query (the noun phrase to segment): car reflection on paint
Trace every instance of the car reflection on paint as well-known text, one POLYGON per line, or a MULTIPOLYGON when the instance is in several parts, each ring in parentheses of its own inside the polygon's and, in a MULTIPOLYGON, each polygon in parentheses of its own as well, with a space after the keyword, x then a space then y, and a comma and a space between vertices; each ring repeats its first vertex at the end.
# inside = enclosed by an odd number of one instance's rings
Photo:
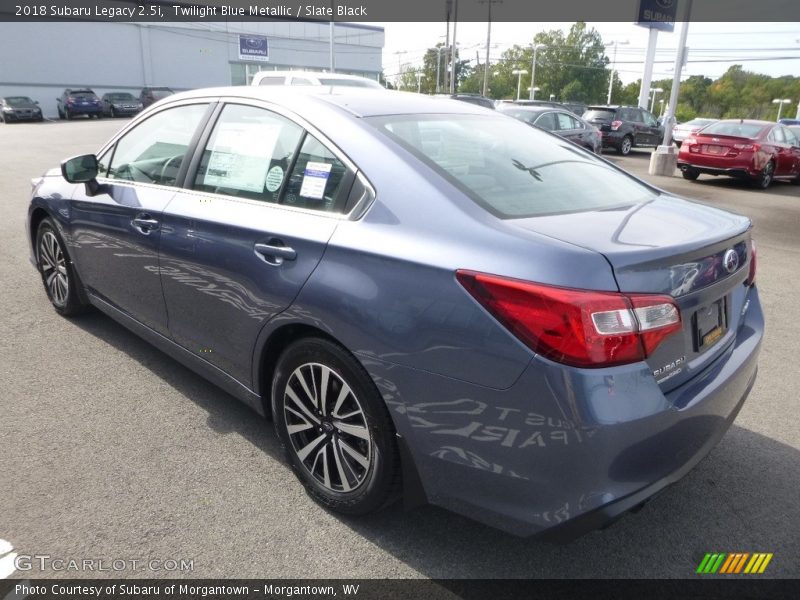
POLYGON ((682 199, 651 187, 567 141, 468 103, 394 92, 308 86, 304 90, 255 86, 201 90, 173 95, 144 111, 93 155, 78 156, 34 181, 28 219, 32 258, 55 311, 71 318, 93 306, 265 415, 270 414, 290 465, 308 493, 325 507, 346 514, 366 514, 402 497, 407 507, 429 502, 516 534, 569 538, 609 522, 683 476, 713 448, 733 421, 754 382, 763 327, 749 219, 682 199))

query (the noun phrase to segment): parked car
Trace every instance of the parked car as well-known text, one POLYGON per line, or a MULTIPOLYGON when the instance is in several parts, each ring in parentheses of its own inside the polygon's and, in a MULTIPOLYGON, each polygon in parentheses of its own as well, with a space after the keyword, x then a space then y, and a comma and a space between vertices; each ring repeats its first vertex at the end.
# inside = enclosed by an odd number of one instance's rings
POLYGON ((37 121, 43 121, 42 111, 37 102, 26 96, 7 96, 0 98, 0 122, 10 123, 11 122, 28 120, 37 121))
POLYGON ((89 88, 73 89, 68 88, 63 91, 61 95, 57 99, 57 109, 59 118, 70 120, 76 116, 85 115, 89 117, 102 118, 102 102, 95 92, 89 88))
POLYGON ((602 147, 602 135, 598 129, 574 114, 564 109, 556 109, 548 107, 524 106, 516 106, 509 104, 504 104, 499 107, 498 111, 524 122, 563 137, 593 152, 600 154, 602 147))
POLYGON ((692 136, 685 139, 678 155, 677 163, 685 179, 696 180, 700 174, 723 175, 748 180, 760 188, 767 189, 774 179, 790 180, 795 183, 800 183, 800 143, 794 133, 786 126, 766 121, 736 119, 719 121, 708 126, 692 136))
POLYGON ((147 108, 154 103, 175 93, 174 91, 167 87, 146 87, 141 90, 139 97, 139 101, 142 105, 143 108, 147 108))
POLYGON ((685 138, 700 131, 705 126, 718 121, 717 119, 700 118, 696 118, 684 123, 677 124, 673 127, 672 136, 674 142, 679 148, 685 138))
POLYGON ((663 139, 664 131, 655 118, 650 112, 642 108, 626 106, 597 105, 588 107, 587 111, 583 113, 583 119, 600 129, 603 137, 603 146, 613 148, 622 155, 628 155, 634 147, 653 147, 659 145, 663 139))
POLYGON ((778 121, 778 123, 785 125, 794 125, 792 126, 800 125, 800 119, 783 118, 778 121))
POLYGON ((495 109, 495 101, 479 94, 461 93, 457 93, 455 94, 435 94, 434 97, 447 98, 469 103, 493 110, 495 109))
POLYGON ((537 100, 521 99, 519 100, 502 100, 498 102, 504 105, 529 106, 548 107, 566 109, 580 117, 587 108, 585 104, 577 102, 561 102, 546 100, 537 100))
POLYGON ((796 125, 792 125, 788 126, 789 131, 792 133, 797 140, 800 140, 800 124, 796 125))
POLYGON ((754 382, 763 327, 750 219, 670 195, 536 128, 470 104, 390 91, 238 87, 183 92, 142 113, 93 154, 75 157, 33 181, 28 217, 31 256, 54 310, 68 317, 94 306, 263 414, 270 413, 290 466, 311 496, 330 510, 353 515, 374 511, 401 495, 408 506, 428 501, 521 536, 536 534, 567 539, 622 515, 681 478, 709 453, 731 425, 754 382))
POLYGON ((253 86, 322 86, 359 87, 377 89, 384 89, 379 82, 368 78, 357 76, 335 73, 327 73, 311 71, 260 71, 254 75, 251 84, 253 86))
POLYGON ((104 94, 101 99, 103 107, 103 114, 110 117, 127 116, 135 115, 143 109, 143 103, 130 93, 126 92, 113 92, 104 94))

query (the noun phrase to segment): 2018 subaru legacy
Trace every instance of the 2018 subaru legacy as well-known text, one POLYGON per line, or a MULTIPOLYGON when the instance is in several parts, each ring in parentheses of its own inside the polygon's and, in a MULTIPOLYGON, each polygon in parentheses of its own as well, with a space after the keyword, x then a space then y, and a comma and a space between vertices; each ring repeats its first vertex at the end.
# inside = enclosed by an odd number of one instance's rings
POLYGON ((408 506, 428 502, 517 534, 570 537, 599 526, 641 503, 684 475, 712 450, 735 418, 753 384, 764 323, 755 279, 756 263, 749 219, 656 190, 570 142, 466 103, 395 92, 342 89, 237 87, 179 93, 138 116, 93 155, 77 156, 34 181, 28 221, 32 257, 55 311, 71 317, 90 307, 97 308, 273 420, 290 465, 311 496, 326 507, 347 514, 367 514, 402 496, 408 506))

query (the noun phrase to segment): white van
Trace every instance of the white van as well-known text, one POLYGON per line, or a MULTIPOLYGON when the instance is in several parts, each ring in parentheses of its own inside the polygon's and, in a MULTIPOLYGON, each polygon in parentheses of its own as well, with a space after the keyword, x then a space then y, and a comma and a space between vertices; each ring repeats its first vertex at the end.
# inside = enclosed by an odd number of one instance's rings
POLYGON ((384 89, 378 82, 364 77, 342 74, 307 71, 260 71, 253 76, 251 85, 256 86, 264 85, 321 86, 340 86, 384 89))

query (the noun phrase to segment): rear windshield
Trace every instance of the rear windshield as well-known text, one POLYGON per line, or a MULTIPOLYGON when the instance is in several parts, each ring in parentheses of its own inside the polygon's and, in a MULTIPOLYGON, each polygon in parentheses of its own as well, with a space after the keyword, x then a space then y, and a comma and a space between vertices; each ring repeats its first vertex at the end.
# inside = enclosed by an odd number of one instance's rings
POLYGON ((655 192, 601 160, 567 142, 512 119, 482 115, 392 115, 367 119, 373 126, 405 148, 493 215, 504 219, 523 218, 543 215, 604 209, 635 204, 655 197, 655 192))
POLYGON ((172 90, 165 88, 152 88, 151 91, 153 98, 158 99, 162 99, 174 94, 172 90))
POLYGON ((682 124, 688 126, 704 126, 715 121, 713 119, 709 119, 697 118, 682 124))
POLYGON ((379 83, 368 80, 357 80, 333 78, 319 78, 320 84, 323 85, 329 85, 345 87, 354 87, 377 88, 382 88, 379 83))
POLYGON ((77 89, 76 91, 71 91, 70 96, 81 98, 94 98, 95 96, 94 92, 90 91, 82 90, 78 91, 77 89))
POLYGON ((27 104, 34 104, 33 100, 28 97, 6 97, 5 100, 8 105, 13 106, 19 106, 27 104))
POLYGON ((766 125, 756 124, 751 124, 734 121, 732 122, 717 122, 706 127, 701 131, 705 135, 722 135, 749 138, 756 138, 766 125))
POLYGON ((583 119, 588 120, 613 120, 615 117, 615 111, 591 109, 588 109, 582 116, 583 119))
POLYGON ((498 111, 521 121, 532 123, 538 118, 541 112, 509 107, 500 107, 498 111))

